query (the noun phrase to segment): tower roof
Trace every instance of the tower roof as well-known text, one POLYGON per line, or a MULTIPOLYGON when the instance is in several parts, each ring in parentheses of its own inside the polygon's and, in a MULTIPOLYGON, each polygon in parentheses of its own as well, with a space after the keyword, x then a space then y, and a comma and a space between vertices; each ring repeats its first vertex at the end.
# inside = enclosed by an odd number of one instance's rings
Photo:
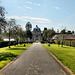
POLYGON ((35 31, 41 31, 41 30, 36 24, 36 27, 32 30, 35 31))

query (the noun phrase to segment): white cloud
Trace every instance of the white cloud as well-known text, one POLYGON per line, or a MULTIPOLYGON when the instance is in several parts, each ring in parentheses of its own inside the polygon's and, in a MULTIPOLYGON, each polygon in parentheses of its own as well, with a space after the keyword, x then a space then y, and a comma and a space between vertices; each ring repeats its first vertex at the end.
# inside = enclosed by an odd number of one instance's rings
POLYGON ((26 3, 35 5, 40 6, 40 4, 31 2, 26 2, 26 3))
POLYGON ((11 16, 7 17, 8 19, 13 18, 18 20, 27 21, 27 19, 22 18, 24 17, 16 16, 11 16))
POLYGON ((30 7, 22 6, 24 7, 19 7, 17 8, 23 9, 27 8, 28 9, 33 9, 30 7))
POLYGON ((25 7, 28 9, 33 9, 30 7, 25 7))
POLYGON ((42 18, 33 17, 25 16, 10 16, 6 18, 9 18, 7 19, 12 18, 24 21, 32 21, 40 23, 51 23, 51 20, 50 19, 42 18))
POLYGON ((18 8, 23 10, 27 10, 23 7, 19 6, 18 8))
POLYGON ((40 6, 40 4, 34 3, 32 4, 39 6, 40 6))
POLYGON ((63 9, 57 6, 53 8, 56 8, 58 10, 63 9))
POLYGON ((49 23, 49 20, 48 22, 46 21, 37 21, 35 22, 42 23, 49 23))
POLYGON ((32 4, 32 2, 31 2, 27 2, 25 3, 32 4))
POLYGON ((62 26, 62 24, 60 23, 57 24, 60 26, 62 26))

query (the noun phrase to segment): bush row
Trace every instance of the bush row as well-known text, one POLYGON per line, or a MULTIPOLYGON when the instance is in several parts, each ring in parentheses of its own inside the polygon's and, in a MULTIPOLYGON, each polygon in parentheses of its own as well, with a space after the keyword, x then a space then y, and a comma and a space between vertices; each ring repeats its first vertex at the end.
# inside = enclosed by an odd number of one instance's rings
POLYGON ((22 41, 24 42, 20 42, 23 43, 34 43, 31 41, 22 41))
POLYGON ((0 42, 0 48, 5 47, 11 45, 9 46, 14 45, 25 43, 34 43, 32 42, 24 41, 23 43, 23 41, 18 43, 15 41, 11 41, 9 44, 9 41, 3 41, 5 42, 0 42))
POLYGON ((51 44, 56 42, 50 41, 41 41, 42 44, 46 43, 50 43, 51 44))
POLYGON ((9 46, 9 44, 11 45, 15 45, 16 43, 16 41, 12 41, 9 43, 9 41, 3 41, 5 42, 0 42, 0 48, 3 47, 9 46))
POLYGON ((70 41, 66 40, 64 43, 64 45, 75 47, 75 41, 70 41))
MULTIPOLYGON (((64 45, 75 47, 75 41, 68 40, 64 40, 63 42, 63 46, 64 45)), ((55 40, 55 43, 58 44, 62 44, 62 42, 55 40)))

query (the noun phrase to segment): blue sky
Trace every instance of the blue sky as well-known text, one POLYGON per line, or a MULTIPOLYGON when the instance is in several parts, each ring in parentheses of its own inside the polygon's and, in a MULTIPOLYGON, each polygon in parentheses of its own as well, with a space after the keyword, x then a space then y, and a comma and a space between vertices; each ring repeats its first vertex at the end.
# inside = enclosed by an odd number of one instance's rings
POLYGON ((75 0, 1 0, 2 4, 1 2, 0 4, 5 7, 7 13, 8 11, 8 14, 6 14, 6 17, 7 19, 14 18, 16 19, 17 23, 18 24, 22 25, 23 29, 25 29, 25 26, 27 22, 31 22, 33 29, 37 24, 41 29, 42 30, 45 28, 43 27, 51 28, 53 27, 56 31, 57 29, 62 30, 64 28, 66 28, 68 30, 75 30, 75 0))

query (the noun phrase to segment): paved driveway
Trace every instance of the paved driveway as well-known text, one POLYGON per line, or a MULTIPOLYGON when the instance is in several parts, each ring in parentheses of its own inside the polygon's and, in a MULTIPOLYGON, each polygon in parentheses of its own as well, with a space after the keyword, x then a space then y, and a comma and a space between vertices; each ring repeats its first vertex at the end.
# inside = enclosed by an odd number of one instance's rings
POLYGON ((67 75, 65 73, 59 65, 53 58, 45 49, 40 43, 35 43, 30 47, 16 60, 9 66, 1 73, 0 74, 1 75, 67 75))

